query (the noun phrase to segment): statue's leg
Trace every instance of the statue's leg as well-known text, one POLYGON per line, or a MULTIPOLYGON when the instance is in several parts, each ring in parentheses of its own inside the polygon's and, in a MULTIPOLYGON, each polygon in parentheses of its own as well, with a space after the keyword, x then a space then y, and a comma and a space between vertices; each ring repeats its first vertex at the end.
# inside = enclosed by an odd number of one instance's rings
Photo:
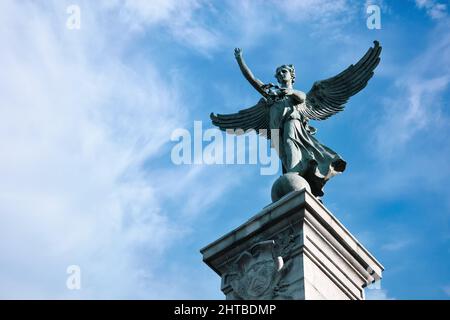
POLYGON ((295 143, 296 133, 296 122, 300 121, 296 119, 290 119, 285 122, 284 126, 283 135, 283 145, 285 157, 285 167, 288 172, 299 172, 301 163, 302 156, 301 149, 300 151, 296 142, 295 143))
POLYGON ((278 155, 282 165, 282 174, 284 174, 287 172, 286 165, 286 160, 285 162, 286 157, 284 145, 283 133, 284 131, 282 127, 281 129, 277 130, 277 137, 278 138, 274 139, 274 132, 272 131, 271 147, 276 151, 278 155))
POLYGON ((288 173, 289 172, 296 172, 306 179, 311 188, 311 192, 317 197, 323 196, 322 188, 324 183, 324 178, 317 169, 318 165, 318 161, 314 158, 314 154, 311 153, 303 143, 302 134, 302 125, 298 119, 290 119, 285 122, 283 140, 284 151, 286 155, 285 160, 288 173))

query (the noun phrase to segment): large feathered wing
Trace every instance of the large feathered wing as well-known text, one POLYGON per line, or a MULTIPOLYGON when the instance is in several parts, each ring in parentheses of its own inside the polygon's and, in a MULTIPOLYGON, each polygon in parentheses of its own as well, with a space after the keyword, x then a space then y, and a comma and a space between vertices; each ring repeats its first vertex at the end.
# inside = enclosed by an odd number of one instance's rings
POLYGON ((309 92, 307 93, 305 103, 300 106, 299 111, 305 116, 310 119, 317 120, 324 120, 333 115, 343 110, 348 99, 363 89, 367 84, 369 80, 374 74, 374 70, 379 63, 380 59, 380 54, 382 49, 378 41, 374 41, 374 47, 371 47, 367 52, 355 65, 351 65, 339 74, 326 80, 316 81, 309 92))
MULTIPOLYGON (((261 98, 257 104, 249 108, 241 110, 237 113, 231 114, 217 114, 211 113, 210 117, 214 125, 225 131, 229 129, 233 130, 242 129, 243 131, 254 130, 259 134, 263 135, 270 139, 269 120, 269 107, 265 98, 261 98)), ((238 131, 233 133, 237 134, 243 133, 238 131)))

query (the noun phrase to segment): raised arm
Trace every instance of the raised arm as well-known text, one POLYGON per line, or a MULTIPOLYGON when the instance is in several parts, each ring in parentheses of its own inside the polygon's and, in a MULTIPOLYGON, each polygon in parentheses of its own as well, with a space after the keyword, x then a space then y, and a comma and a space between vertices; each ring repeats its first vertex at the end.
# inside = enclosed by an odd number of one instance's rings
POLYGON ((235 52, 235 57, 239 65, 240 69, 244 76, 255 89, 261 94, 265 97, 267 97, 267 92, 265 92, 263 88, 264 84, 263 82, 256 78, 255 78, 253 74, 244 61, 242 55, 242 49, 236 47, 235 52))

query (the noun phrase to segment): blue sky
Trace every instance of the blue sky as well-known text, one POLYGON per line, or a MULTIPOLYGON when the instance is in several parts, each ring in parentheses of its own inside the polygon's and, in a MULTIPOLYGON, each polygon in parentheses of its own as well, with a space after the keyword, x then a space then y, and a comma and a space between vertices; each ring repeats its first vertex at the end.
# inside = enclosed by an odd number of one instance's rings
POLYGON ((445 186, 450 177, 449 158, 450 4, 445 0, 376 1, 326 0, 282 1, 132 0, 122 1, 7 1, 0 1, 0 65, 3 75, 0 80, 0 298, 75 298, 221 299, 220 280, 202 261, 199 249, 247 220, 270 202, 270 187, 278 175, 261 177, 258 165, 174 165, 171 160, 171 134, 177 127, 192 130, 194 121, 202 121, 205 129, 210 127, 209 112, 229 113, 254 104, 259 98, 240 73, 233 56, 233 49, 240 46, 254 73, 265 82, 274 82, 274 67, 286 63, 296 64, 296 88, 307 92, 314 81, 332 76, 358 60, 376 38, 383 45, 382 60, 366 89, 351 99, 344 112, 316 125, 318 139, 335 150, 348 162, 346 173, 332 179, 325 188, 324 203, 386 267, 380 290, 369 295, 386 299, 450 299, 450 190, 445 186), (366 6, 371 3, 381 6, 381 30, 369 30, 366 26, 366 6), (66 267, 79 264, 82 272, 82 290, 66 289, 66 267), (72 4, 80 6, 81 30, 66 29, 67 7, 72 4))

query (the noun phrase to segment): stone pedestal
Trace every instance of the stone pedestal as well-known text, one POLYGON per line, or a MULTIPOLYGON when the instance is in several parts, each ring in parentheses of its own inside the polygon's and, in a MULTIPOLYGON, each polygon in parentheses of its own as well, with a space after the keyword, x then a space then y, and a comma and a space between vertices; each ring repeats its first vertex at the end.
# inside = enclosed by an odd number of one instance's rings
POLYGON ((305 300, 328 299, 341 299, 360 300, 364 299, 364 286, 380 279, 384 268, 316 198, 304 189, 289 194, 265 208, 245 223, 202 249, 203 259, 222 279, 221 288, 227 299, 300 299, 305 300))

